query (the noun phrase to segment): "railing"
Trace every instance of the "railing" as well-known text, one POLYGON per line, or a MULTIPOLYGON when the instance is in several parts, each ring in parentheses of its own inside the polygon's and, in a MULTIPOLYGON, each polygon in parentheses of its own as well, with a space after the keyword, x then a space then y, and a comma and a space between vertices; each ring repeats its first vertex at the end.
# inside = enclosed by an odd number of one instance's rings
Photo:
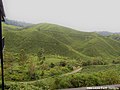
POLYGON ((58 89, 61 90, 120 90, 120 84, 115 84, 117 85, 108 85, 98 86, 86 87, 74 88, 62 89, 58 89))

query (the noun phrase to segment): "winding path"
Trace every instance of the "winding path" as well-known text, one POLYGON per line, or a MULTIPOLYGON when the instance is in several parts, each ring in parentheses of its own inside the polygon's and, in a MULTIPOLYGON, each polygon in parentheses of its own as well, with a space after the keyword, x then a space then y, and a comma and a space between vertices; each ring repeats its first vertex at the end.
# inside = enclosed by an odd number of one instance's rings
POLYGON ((62 75, 63 76, 65 76, 76 73, 82 70, 82 67, 81 67, 77 69, 72 71, 72 72, 67 73, 62 75))
MULTIPOLYGON (((21 83, 28 84, 29 84, 41 81, 42 80, 44 80, 52 77, 47 77, 49 78, 45 78, 38 80, 31 81, 19 82, 15 82, 7 81, 5 82, 14 83, 12 84, 16 83, 20 83, 23 84, 21 83)), ((60 75, 58 77, 60 76, 61 77, 65 76, 76 73, 82 70, 82 67, 81 67, 77 69, 76 69, 71 72, 60 75)))

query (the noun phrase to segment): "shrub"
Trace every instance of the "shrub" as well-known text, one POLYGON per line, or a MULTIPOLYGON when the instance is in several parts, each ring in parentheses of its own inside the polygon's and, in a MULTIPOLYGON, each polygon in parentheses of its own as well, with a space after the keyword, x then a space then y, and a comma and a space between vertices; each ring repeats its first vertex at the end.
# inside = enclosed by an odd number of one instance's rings
POLYGON ((59 66, 63 66, 63 67, 67 65, 66 61, 61 61, 59 64, 59 66))

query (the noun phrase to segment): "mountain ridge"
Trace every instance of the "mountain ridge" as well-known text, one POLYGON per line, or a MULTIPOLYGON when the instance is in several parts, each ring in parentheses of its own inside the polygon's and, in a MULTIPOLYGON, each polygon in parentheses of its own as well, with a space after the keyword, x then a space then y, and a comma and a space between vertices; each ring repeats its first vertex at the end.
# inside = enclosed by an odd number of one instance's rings
POLYGON ((12 31, 13 26, 4 25, 4 35, 6 38, 6 49, 7 51, 16 52, 20 51, 20 49, 25 49, 27 53, 31 53, 31 52, 35 53, 39 52, 37 51, 39 48, 43 48, 46 50, 46 54, 55 54, 68 57, 77 58, 83 58, 88 57, 86 58, 93 57, 112 57, 119 56, 120 54, 120 47, 119 49, 120 44, 118 40, 117 42, 116 40, 109 37, 100 36, 99 34, 91 32, 83 32, 79 31, 66 27, 60 26, 60 25, 45 23, 41 23, 43 24, 37 24, 30 27, 25 28, 21 28, 21 30, 17 30, 16 32, 17 27, 14 27, 14 31, 13 29, 12 31), (7 30, 6 27, 9 27, 11 30, 7 30), (115 43, 112 43, 113 42, 115 43), (116 46, 118 47, 115 47, 116 46))

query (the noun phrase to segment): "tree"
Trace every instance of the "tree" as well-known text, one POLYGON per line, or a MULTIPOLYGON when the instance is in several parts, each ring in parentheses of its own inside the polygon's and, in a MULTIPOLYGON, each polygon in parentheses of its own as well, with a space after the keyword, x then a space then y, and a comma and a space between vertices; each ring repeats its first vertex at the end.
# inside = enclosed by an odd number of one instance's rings
POLYGON ((7 52, 5 52, 4 57, 4 61, 10 62, 14 61, 14 58, 13 53, 7 52))
POLYGON ((42 62, 43 65, 43 62, 45 59, 44 51, 45 52, 43 48, 39 50, 37 54, 38 58, 38 60, 42 62))
POLYGON ((27 60, 27 56, 24 50, 25 49, 21 49, 19 54, 19 58, 20 62, 25 62, 27 60))
POLYGON ((33 80, 33 79, 37 78, 35 76, 35 68, 36 70, 35 64, 31 61, 28 68, 28 72, 29 78, 33 80))

